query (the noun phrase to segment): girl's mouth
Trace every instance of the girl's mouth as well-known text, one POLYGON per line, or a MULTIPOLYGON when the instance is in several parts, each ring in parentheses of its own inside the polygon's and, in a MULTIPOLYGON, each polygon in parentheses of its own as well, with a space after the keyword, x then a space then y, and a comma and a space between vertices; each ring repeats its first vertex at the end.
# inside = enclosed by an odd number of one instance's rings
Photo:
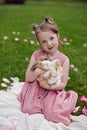
POLYGON ((55 47, 53 46, 51 47, 47 48, 50 50, 51 50, 55 47))

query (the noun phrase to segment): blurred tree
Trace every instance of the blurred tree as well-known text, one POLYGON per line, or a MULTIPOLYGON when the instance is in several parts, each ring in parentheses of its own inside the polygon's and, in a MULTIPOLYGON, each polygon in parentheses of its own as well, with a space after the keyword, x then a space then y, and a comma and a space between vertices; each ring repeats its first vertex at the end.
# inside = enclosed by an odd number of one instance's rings
POLYGON ((26 0, 4 0, 6 4, 24 4, 26 0))

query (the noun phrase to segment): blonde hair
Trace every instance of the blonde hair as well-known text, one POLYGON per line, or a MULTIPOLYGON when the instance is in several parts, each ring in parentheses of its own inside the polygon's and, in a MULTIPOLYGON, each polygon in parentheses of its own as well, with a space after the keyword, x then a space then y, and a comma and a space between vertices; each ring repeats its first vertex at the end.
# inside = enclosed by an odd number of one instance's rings
POLYGON ((32 28, 35 33, 35 35, 38 41, 39 41, 38 34, 40 31, 50 31, 54 33, 58 36, 58 40, 61 45, 61 42, 59 38, 59 33, 56 25, 54 20, 51 18, 47 17, 44 19, 44 23, 43 21, 42 23, 38 25, 36 24, 32 24, 32 28))

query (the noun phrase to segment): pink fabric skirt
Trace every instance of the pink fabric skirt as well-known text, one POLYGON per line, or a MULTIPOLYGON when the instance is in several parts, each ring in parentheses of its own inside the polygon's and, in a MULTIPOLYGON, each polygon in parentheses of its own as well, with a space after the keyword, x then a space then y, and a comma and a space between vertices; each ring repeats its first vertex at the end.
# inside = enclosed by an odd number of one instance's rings
POLYGON ((67 91, 63 90, 57 91, 51 90, 47 90, 40 87, 37 81, 35 81, 31 83, 27 82, 26 81, 23 87, 22 92, 19 94, 18 99, 21 103, 21 109, 24 113, 33 114, 40 113, 44 114, 45 118, 49 121, 57 122, 61 122, 67 125, 70 124, 70 118, 71 114, 75 107, 77 100, 78 96, 76 92, 72 91, 67 91))

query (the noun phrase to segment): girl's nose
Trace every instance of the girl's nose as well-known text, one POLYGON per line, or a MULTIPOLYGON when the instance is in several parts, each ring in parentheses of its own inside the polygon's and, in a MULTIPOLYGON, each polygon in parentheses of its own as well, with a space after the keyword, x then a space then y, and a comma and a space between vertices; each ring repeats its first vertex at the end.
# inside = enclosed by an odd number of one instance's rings
POLYGON ((47 41, 47 43, 50 47, 51 44, 51 41, 47 41))

